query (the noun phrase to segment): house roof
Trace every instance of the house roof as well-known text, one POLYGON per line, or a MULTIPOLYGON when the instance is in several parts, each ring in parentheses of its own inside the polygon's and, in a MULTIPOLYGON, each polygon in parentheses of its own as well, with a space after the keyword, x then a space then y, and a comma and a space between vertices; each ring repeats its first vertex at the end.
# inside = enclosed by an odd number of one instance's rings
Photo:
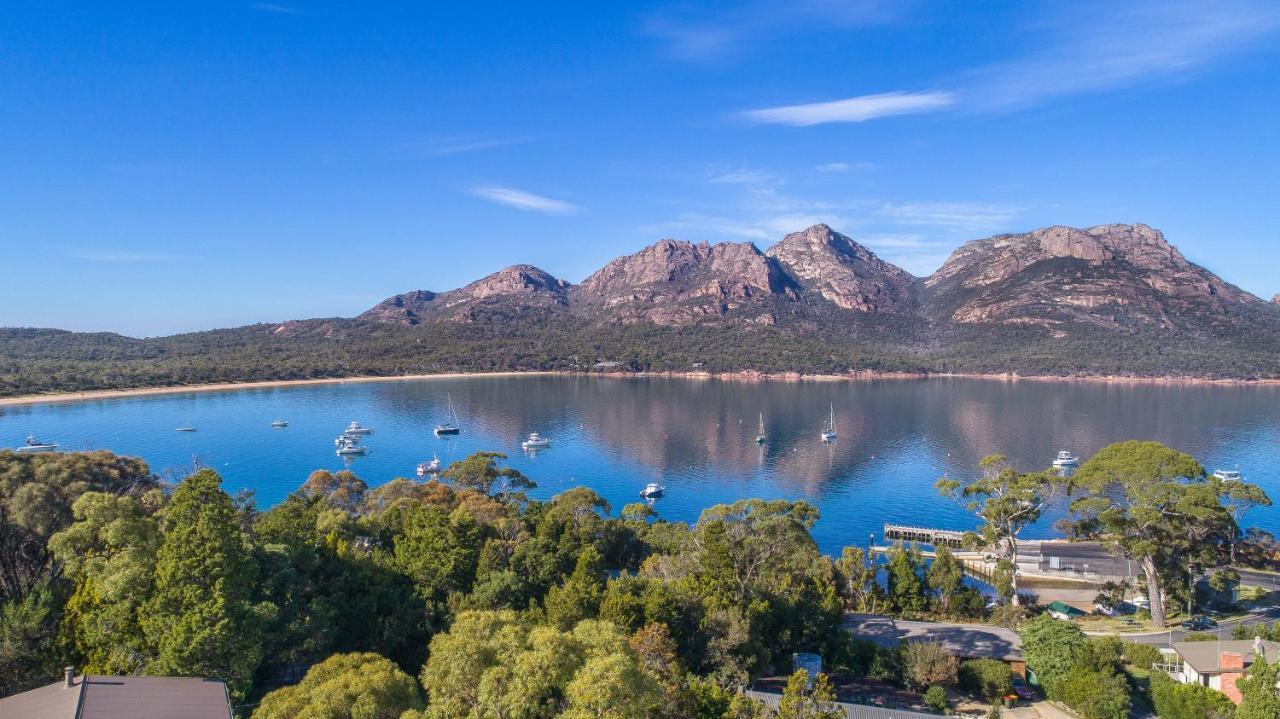
MULTIPOLYGON (((1223 641, 1175 642, 1173 648, 1179 656, 1199 674, 1212 674, 1221 673, 1220 660, 1221 653, 1235 653, 1243 656, 1246 667, 1252 663, 1255 652, 1255 640, 1230 640, 1223 641)), ((1261 644, 1268 662, 1280 661, 1280 643, 1262 639, 1261 644)))
POLYGON ((934 642, 942 645, 948 653, 961 658, 991 658, 1006 661, 1019 661, 1023 659, 1020 636, 1013 630, 990 626, 927 622, 904 621, 878 615, 856 614, 847 614, 843 625, 856 637, 873 641, 882 646, 892 647, 903 641, 920 642, 934 642))
POLYGON ((176 677, 108 676, 88 675, 75 678, 70 688, 59 682, 5 698, 0 698, 0 716, 30 719, 230 719, 232 715, 225 684, 215 679, 176 677))
MULTIPOLYGON (((839 702, 834 702, 846 719, 937 719, 938 715, 904 710, 888 709, 874 706, 839 702)), ((765 704, 775 711, 780 703, 781 695, 773 693, 747 690, 743 692, 749 697, 765 704)))

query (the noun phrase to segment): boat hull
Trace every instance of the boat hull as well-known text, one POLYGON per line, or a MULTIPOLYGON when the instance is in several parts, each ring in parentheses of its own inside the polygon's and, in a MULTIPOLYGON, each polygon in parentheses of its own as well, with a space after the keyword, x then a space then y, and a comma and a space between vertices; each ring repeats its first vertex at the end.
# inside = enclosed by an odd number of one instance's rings
POLYGON ((56 445, 47 445, 25 446, 17 448, 14 452, 21 453, 39 453, 54 452, 60 447, 56 445))
POLYGON ((456 435, 460 434, 460 428, 454 427, 448 427, 440 426, 433 430, 436 435, 456 435))

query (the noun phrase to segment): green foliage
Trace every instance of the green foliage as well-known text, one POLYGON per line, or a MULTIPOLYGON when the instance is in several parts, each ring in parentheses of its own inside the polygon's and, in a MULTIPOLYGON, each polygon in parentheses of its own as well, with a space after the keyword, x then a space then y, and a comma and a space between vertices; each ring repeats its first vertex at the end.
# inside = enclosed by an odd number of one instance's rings
POLYGON ((1230 719, 1237 715, 1236 708, 1221 692, 1196 684, 1183 684, 1176 682, 1162 672, 1154 671, 1151 675, 1149 692, 1153 707, 1160 719, 1230 719))
POLYGON ((872 557, 868 557, 860 547, 845 547, 840 558, 835 563, 834 567, 837 574, 841 594, 847 607, 852 611, 875 614, 884 611, 887 607, 887 596, 878 579, 879 567, 872 557))
POLYGON ((957 681, 957 675, 959 663, 957 658, 949 654, 941 644, 930 642, 906 642, 901 649, 901 658, 903 674, 909 687, 921 690, 933 684, 954 685, 957 681))
POLYGON ((183 676, 211 676, 225 678, 234 697, 244 696, 262 655, 260 627, 271 606, 256 607, 251 600, 256 579, 247 538, 242 534, 230 497, 220 489, 221 478, 206 468, 184 479, 161 514, 163 538, 156 555, 154 592, 141 608, 139 622, 156 658, 147 665, 147 673, 183 676))
POLYGON ((1128 719, 1130 708, 1128 684, 1122 676, 1088 669, 1083 667, 1075 667, 1057 680, 1051 692, 1052 697, 1061 701, 1076 712, 1083 719, 1128 719))
POLYGON ((498 462, 507 458, 505 454, 498 452, 476 452, 464 459, 453 463, 445 470, 444 477, 462 489, 468 489, 498 498, 523 500, 527 491, 536 487, 535 483, 513 468, 499 466, 498 462))
POLYGON ((1055 695, 1055 687, 1080 661, 1089 643, 1088 639, 1074 623, 1057 620, 1047 614, 1041 614, 1021 626, 1019 632, 1027 665, 1036 675, 1051 696, 1055 695))
POLYGON ((1008 664, 999 660, 982 658, 964 661, 960 664, 958 672, 958 683, 966 691, 982 699, 993 703, 1003 696, 1012 692, 1012 672, 1008 664))
POLYGON ((62 653, 57 634, 61 599, 46 582, 30 589, 22 598, 0 599, 0 696, 6 696, 47 684, 50 677, 56 676, 61 665, 62 653))
POLYGON ((545 606, 549 622, 563 630, 567 630, 582 620, 595 617, 598 613, 605 584, 600 555, 593 547, 588 546, 580 554, 573 572, 563 585, 554 588, 546 595, 545 606))
POLYGON ((334 654, 310 668, 300 683, 279 689, 266 695, 252 715, 252 719, 293 719, 297 717, 312 719, 397 719, 406 711, 421 708, 422 703, 416 682, 387 659, 372 653, 334 654))
POLYGON ((952 601, 962 586, 964 574, 963 567, 949 548, 943 545, 936 548, 935 556, 926 572, 926 582, 928 587, 934 594, 941 610, 945 613, 950 613, 952 609, 952 601))
POLYGON ((927 601, 921 576, 924 566, 924 559, 916 545, 906 546, 899 543, 888 552, 887 573, 887 593, 893 609, 901 614, 912 615, 920 614, 926 609, 927 601))
POLYGON ((1255 654, 1246 676, 1241 678, 1237 685, 1240 690, 1242 700, 1236 712, 1236 719, 1273 719, 1280 716, 1280 662, 1268 662, 1263 654, 1255 654))
POLYGON ((950 705, 946 691, 942 686, 935 685, 929 687, 924 693, 922 699, 924 705, 928 708, 939 713, 944 714, 949 713, 950 705))
POLYGON ((810 676, 805 670, 798 670, 791 675, 779 701, 779 705, 775 714, 776 719, 843 719, 845 712, 836 705, 834 691, 826 675, 819 674, 810 681, 810 676))
POLYGON ((1123 653, 1125 660, 1137 668, 1145 670, 1150 669, 1153 665, 1164 661, 1163 656, 1157 647, 1151 645, 1134 642, 1123 642, 1123 653))

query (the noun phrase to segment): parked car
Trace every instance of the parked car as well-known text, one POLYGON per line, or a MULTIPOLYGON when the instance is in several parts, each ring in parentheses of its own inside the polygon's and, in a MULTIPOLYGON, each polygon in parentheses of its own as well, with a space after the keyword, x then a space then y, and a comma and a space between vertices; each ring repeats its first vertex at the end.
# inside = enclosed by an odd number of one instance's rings
POLYGON ((1219 626, 1215 620, 1203 615, 1197 615, 1183 622, 1182 628, 1191 631, 1205 631, 1215 629, 1219 626))
POLYGON ((1032 688, 1022 677, 1014 676, 1012 679, 1012 686, 1014 692, 1020 700, 1027 701, 1032 701, 1036 697, 1035 692, 1032 688))

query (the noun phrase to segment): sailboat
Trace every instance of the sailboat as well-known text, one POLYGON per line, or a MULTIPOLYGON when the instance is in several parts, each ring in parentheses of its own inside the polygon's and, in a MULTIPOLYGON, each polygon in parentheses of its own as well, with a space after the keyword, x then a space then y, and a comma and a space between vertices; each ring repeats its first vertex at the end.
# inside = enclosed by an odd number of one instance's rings
POLYGON ((460 428, 457 416, 451 398, 451 394, 448 395, 448 405, 451 420, 435 425, 434 432, 437 436, 448 435, 455 435, 460 434, 460 428))
POLYGON ((837 434, 834 419, 834 408, 832 403, 830 410, 830 416, 828 426, 821 432, 821 438, 823 442, 831 442, 837 438, 837 434))
POLYGON ((765 430, 763 418, 763 413, 760 412, 758 433, 755 439, 755 443, 762 446, 766 440, 765 430))

